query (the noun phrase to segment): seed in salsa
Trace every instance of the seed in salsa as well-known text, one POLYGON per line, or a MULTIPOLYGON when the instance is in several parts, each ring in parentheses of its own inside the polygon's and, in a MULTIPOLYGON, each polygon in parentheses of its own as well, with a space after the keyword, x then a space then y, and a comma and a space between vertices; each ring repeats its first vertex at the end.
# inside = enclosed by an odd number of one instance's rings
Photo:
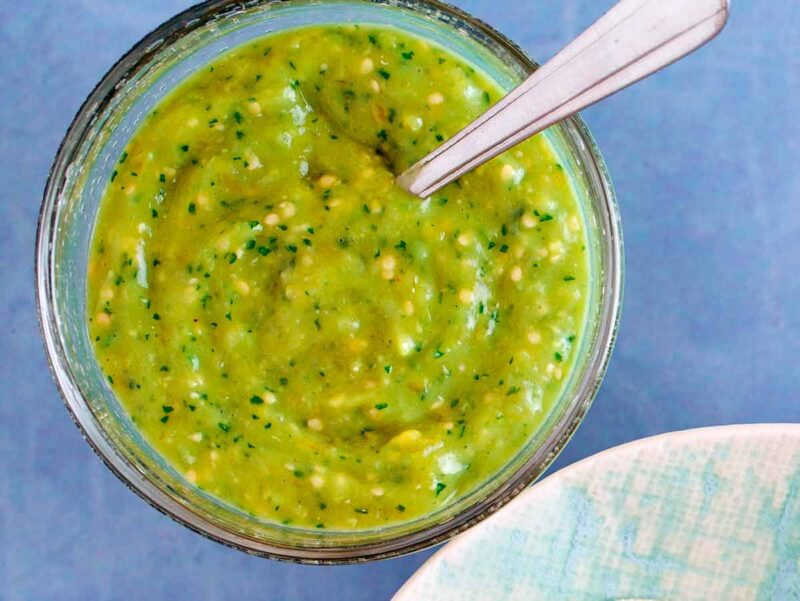
POLYGON ((230 51, 187 79, 151 112, 120 155, 100 205, 88 266, 89 331, 99 363, 118 399, 150 443, 190 482, 230 504, 267 520, 309 528, 362 529, 418 518, 454 502, 496 473, 522 449, 557 405, 585 325, 591 278, 583 210, 547 136, 537 136, 422 201, 394 185, 393 176, 451 136, 503 95, 498 85, 452 52, 401 31, 378 26, 326 25, 271 35, 230 51))

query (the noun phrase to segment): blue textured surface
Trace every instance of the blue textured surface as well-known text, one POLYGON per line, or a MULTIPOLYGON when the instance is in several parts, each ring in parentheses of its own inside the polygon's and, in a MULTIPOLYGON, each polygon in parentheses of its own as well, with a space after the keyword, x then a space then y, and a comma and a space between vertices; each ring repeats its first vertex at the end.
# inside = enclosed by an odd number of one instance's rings
MULTIPOLYGON (((797 101, 800 96, 800 4, 793 0, 738 0, 724 35, 694 56, 584 114, 608 162, 619 195, 627 244, 626 304, 617 350, 602 390, 585 423, 558 462, 561 466, 613 445, 655 433, 695 426, 740 422, 797 421, 800 416, 800 301, 800 124, 797 101)), ((0 177, 5 193, 0 205, 0 324, 0 461, 7 475, 0 480, 0 598, 8 600, 211 599, 386 599, 427 558, 426 554, 365 566, 325 568, 288 565, 251 558, 202 539, 150 509, 117 481, 91 452, 67 416, 49 374, 39 338, 34 306, 32 262, 36 217, 49 165, 67 126, 86 94, 112 63, 148 30, 190 3, 184 0, 34 0, 24 4, 0 0, 0 177)), ((458 5, 498 27, 536 57, 547 58, 612 3, 593 0, 461 0, 458 5)))
POLYGON ((684 431, 640 440, 597 455, 554 474, 517 498, 510 506, 445 546, 401 590, 394 601, 478 601, 498 599, 509 601, 679 600, 684 601, 795 601, 800 599, 800 574, 797 561, 800 550, 800 424, 740 425, 684 431))

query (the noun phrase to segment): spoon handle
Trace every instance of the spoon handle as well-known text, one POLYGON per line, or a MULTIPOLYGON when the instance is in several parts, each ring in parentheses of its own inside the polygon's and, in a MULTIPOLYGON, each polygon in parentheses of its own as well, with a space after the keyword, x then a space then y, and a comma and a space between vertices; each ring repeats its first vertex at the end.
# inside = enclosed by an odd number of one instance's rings
POLYGON ((676 61, 715 37, 726 24, 730 0, 622 0, 595 23, 521 84, 464 129, 398 176, 396 184, 424 199, 447 184, 527 138, 676 61))

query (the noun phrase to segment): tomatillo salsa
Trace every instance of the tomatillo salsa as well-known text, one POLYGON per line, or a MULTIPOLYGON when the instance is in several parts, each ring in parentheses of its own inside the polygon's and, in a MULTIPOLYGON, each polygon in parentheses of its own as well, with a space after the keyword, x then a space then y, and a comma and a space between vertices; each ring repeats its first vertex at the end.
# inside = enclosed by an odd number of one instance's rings
POLYGON ((232 50, 191 76, 152 110, 119 157, 101 203, 88 264, 89 331, 98 360, 115 394, 148 441, 190 482, 227 503, 267 520, 309 528, 362 529, 418 518, 458 499, 491 477, 521 451, 558 402, 586 323, 591 274, 584 217, 578 200, 548 138, 538 135, 422 201, 393 184, 393 177, 473 120, 502 95, 500 87, 455 54, 420 38, 384 26, 326 25, 273 34, 232 50))

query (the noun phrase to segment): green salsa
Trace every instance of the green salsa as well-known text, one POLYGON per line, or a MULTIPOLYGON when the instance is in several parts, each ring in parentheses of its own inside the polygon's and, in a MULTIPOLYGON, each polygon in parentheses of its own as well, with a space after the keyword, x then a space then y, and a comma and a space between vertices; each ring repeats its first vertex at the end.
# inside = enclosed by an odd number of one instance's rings
POLYGON ((496 473, 523 448, 558 403, 585 326, 591 278, 584 215, 549 139, 538 135, 422 201, 393 185, 395 175, 458 131, 503 95, 499 86, 453 53, 401 31, 379 26, 328 25, 271 35, 230 51, 187 79, 150 113, 119 158, 102 199, 88 264, 89 331, 98 361, 117 397, 143 435, 188 481, 228 503, 267 520, 309 528, 361 529, 418 518, 457 500, 496 473))

